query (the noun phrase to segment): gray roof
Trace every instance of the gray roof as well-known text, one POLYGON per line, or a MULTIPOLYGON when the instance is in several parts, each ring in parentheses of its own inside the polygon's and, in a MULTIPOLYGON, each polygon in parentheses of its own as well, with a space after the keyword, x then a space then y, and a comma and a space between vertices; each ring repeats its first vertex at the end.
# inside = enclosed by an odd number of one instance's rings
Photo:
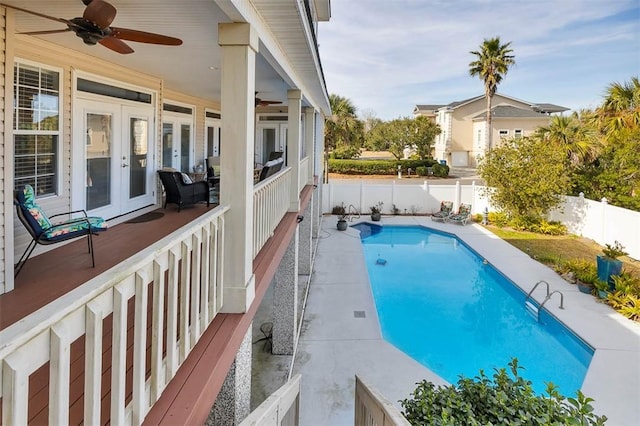
POLYGON ((552 113, 568 111, 570 109, 565 107, 553 104, 547 103, 535 103, 537 104, 532 104, 531 107, 535 110, 537 110, 543 113, 552 113))
MULTIPOLYGON (((509 105, 500 105, 492 108, 492 118, 535 118, 546 117, 546 114, 537 111, 532 109, 520 108, 509 105)), ((483 112, 473 117, 474 120, 478 119, 482 119, 486 118, 486 114, 487 113, 483 112)))
POLYGON ((415 108, 415 110, 421 111, 426 110, 430 110, 434 111, 444 106, 446 106, 442 104, 417 104, 415 108))

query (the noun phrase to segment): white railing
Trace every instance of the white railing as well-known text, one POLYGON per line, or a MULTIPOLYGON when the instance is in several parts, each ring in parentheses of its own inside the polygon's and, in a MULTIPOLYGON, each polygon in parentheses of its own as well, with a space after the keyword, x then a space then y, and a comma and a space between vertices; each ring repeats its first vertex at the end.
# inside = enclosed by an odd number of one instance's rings
POLYGON ((254 188, 254 215, 253 238, 253 256, 255 257, 273 233, 276 227, 284 216, 289 207, 289 203, 291 180, 291 168, 287 168, 271 177, 257 184, 254 188))
POLYGON ((381 394, 372 387, 364 382, 357 374, 355 377, 355 407, 354 426, 410 426, 409 422, 395 406, 381 394))
MULTIPOLYGON (((222 304, 223 285, 220 265, 223 261, 224 219, 227 207, 220 206, 211 211, 32 314, 21 321, 0 332, 0 395, 2 399, 2 425, 22 425, 28 423, 29 375, 49 362, 49 377, 48 424, 69 424, 71 344, 84 335, 85 342, 84 371, 84 424, 99 424, 101 417, 103 337, 104 318, 112 317, 111 373, 107 387, 110 391, 110 423, 139 425, 218 312, 222 304), (125 404, 127 383, 132 383, 131 400, 125 404), (133 343, 133 349, 127 350, 127 336, 133 343), (128 320, 129 307, 133 308, 133 321, 128 320), (133 330, 127 330, 132 322, 133 330), (146 372, 149 361, 150 373, 146 372)), ((104 329, 105 337, 111 332, 104 329)))
POLYGON ((309 157, 307 156, 300 161, 299 166, 299 191, 303 191, 301 190, 307 185, 309 178, 309 157))
POLYGON ((271 395, 261 404, 244 420, 240 424, 240 426, 296 426, 299 424, 300 388, 300 383, 301 377, 299 373, 271 395))

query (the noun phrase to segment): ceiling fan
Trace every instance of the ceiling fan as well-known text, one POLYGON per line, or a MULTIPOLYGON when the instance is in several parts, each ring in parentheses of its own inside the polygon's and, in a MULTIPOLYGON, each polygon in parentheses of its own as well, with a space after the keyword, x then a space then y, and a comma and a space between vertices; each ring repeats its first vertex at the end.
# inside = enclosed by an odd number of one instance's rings
POLYGON ((255 92, 256 98, 255 96, 255 107, 262 106, 267 106, 275 104, 282 104, 282 101, 268 100, 264 100, 260 98, 257 97, 257 94, 260 92, 255 92))
POLYGON ((161 45, 182 45, 182 40, 164 35, 129 29, 109 26, 115 18, 117 11, 115 7, 103 0, 82 0, 86 7, 82 16, 70 19, 58 18, 18 7, 0 3, 0 5, 9 8, 58 22, 68 25, 66 29, 50 30, 27 32, 20 34, 36 35, 51 34, 72 31, 88 45, 94 45, 98 43, 118 53, 127 54, 135 51, 122 40, 161 45))

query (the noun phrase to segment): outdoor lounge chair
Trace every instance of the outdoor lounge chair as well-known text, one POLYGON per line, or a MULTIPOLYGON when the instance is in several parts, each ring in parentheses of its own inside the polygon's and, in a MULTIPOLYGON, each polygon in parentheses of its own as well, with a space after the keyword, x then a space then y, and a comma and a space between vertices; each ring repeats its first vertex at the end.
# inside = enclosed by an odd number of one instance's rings
POLYGON ((457 213, 449 215, 446 219, 447 222, 459 223, 465 226, 471 215, 471 204, 461 204, 459 208, 457 213))
POLYGON ((206 179, 209 184, 210 184, 211 188, 219 189, 220 179, 220 157, 210 156, 205 159, 207 172, 206 179))
POLYGON ((453 208, 453 202, 449 201, 442 201, 440 205, 440 210, 437 212, 432 213, 431 218, 432 220, 436 221, 440 221, 444 222, 451 213, 453 208))
POLYGON ((162 182, 165 192, 165 199, 163 208, 166 208, 167 203, 175 203, 178 207, 179 212, 183 206, 195 204, 199 202, 206 201, 208 207, 210 204, 209 189, 209 185, 206 181, 190 182, 190 178, 186 174, 176 171, 158 170, 158 174, 162 182))
POLYGON ((272 160, 266 162, 261 170, 259 175, 258 182, 261 182, 280 171, 284 163, 284 160, 281 156, 276 159, 272 160))
POLYGON ((27 247, 16 265, 14 277, 19 273, 37 245, 50 245, 76 238, 86 236, 92 261, 92 267, 95 267, 94 253, 92 239, 92 235, 107 229, 108 225, 102 217, 88 217, 85 210, 79 210, 47 216, 36 202, 34 190, 31 185, 26 185, 23 189, 14 191, 14 201, 19 219, 31 236, 32 240, 27 247), (64 215, 70 218, 60 223, 52 223, 50 219, 64 215), (82 214, 78 217, 72 216, 82 214))

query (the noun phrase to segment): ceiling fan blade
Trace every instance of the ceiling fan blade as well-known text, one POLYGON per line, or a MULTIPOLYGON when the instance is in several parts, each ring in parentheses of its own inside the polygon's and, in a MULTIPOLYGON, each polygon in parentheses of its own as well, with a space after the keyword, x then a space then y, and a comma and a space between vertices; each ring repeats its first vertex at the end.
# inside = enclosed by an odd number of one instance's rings
POLYGON ((134 52, 134 50, 122 41, 116 38, 110 36, 106 37, 99 41, 100 44, 118 53, 125 54, 129 54, 134 52))
POLYGON ((16 33, 18 34, 27 35, 38 35, 53 34, 66 32, 73 31, 69 28, 65 28, 67 29, 51 30, 36 31, 16 33))
POLYGON ((164 45, 182 45, 182 40, 172 37, 158 34, 135 30, 125 28, 111 27, 111 36, 123 40, 132 41, 144 43, 164 45))
POLYGON ((37 12, 32 11, 18 7, 1 3, 0 2, 0 6, 8 8, 37 16, 54 21, 63 23, 70 26, 77 27, 77 25, 70 21, 62 18, 58 18, 47 15, 37 12))
POLYGON ((105 29, 108 28, 115 18, 117 11, 115 7, 108 3, 102 0, 92 0, 86 8, 83 14, 83 19, 94 24, 101 29, 105 29))

